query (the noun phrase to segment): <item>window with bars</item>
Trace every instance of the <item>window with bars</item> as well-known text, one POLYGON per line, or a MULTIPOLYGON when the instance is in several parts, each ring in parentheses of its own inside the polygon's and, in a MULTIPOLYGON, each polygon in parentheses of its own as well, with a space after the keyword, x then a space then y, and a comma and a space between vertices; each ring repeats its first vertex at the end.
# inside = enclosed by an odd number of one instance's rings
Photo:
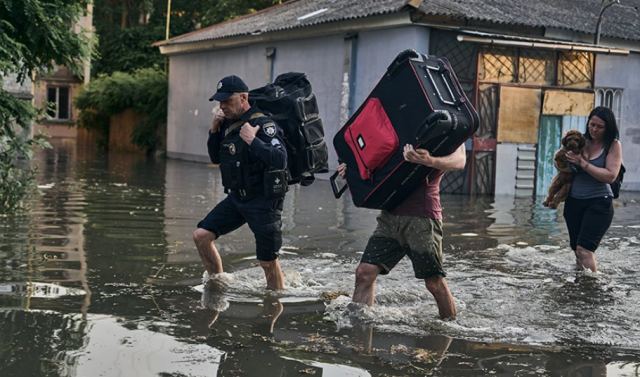
POLYGON ((581 88, 590 88, 592 84, 593 72, 593 54, 586 52, 559 52, 543 50, 516 48, 497 48, 493 47, 484 49, 481 53, 478 68, 478 77, 480 81, 500 83, 516 83, 549 86, 559 86, 581 88))
POLYGON ((480 63, 478 69, 478 77, 481 81, 485 81, 506 83, 515 82, 517 77, 516 72, 516 55, 514 50, 508 49, 493 49, 490 51, 484 51, 481 56, 480 63))
POLYGON ((51 86, 47 88, 47 114, 51 119, 58 120, 70 120, 70 108, 69 87, 63 86, 51 86))
POLYGON ((596 106, 603 106, 607 107, 612 110, 616 118, 619 128, 622 118, 622 101, 623 89, 619 88, 601 88, 595 88, 596 99, 595 97, 596 106))
POLYGON ((558 65, 558 85, 580 88, 590 88, 593 75, 593 54, 586 52, 563 52, 559 54, 558 65))
POLYGON ((518 56, 518 82, 527 84, 548 85, 553 85, 555 78, 555 54, 553 51, 539 50, 521 50, 518 56))

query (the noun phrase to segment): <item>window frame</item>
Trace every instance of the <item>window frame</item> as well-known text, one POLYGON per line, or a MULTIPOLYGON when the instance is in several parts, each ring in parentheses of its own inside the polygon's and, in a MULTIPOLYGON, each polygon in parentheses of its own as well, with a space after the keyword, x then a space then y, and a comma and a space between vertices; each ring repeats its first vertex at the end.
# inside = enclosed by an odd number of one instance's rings
POLYGON ((620 127, 622 120, 622 112, 623 106, 622 106, 624 90, 623 88, 609 87, 595 87, 595 102, 596 106, 602 106, 610 108, 613 112, 615 116, 618 127, 620 127))
POLYGON ((46 90, 46 114, 50 120, 59 121, 72 121, 71 100, 71 87, 67 85, 47 85, 46 90), (66 110, 67 118, 60 118, 61 113, 60 108, 60 96, 61 90, 59 89, 66 89, 66 110), (49 90, 55 90, 55 101, 50 101, 49 90), (50 109, 50 104, 54 104, 56 106, 50 109))

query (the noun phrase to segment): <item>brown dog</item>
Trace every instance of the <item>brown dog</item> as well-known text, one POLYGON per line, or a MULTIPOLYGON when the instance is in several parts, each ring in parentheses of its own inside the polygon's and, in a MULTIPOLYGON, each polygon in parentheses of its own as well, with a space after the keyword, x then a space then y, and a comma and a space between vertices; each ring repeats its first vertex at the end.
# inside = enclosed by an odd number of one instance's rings
POLYGON ((561 141, 562 147, 555 153, 554 158, 555 166, 558 172, 552 181, 548 191, 548 195, 542 205, 554 209, 558 207, 559 203, 566 199, 570 191, 573 178, 573 171, 571 165, 566 158, 566 154, 569 150, 576 154, 581 154, 586 142, 583 134, 576 130, 569 130, 561 141))

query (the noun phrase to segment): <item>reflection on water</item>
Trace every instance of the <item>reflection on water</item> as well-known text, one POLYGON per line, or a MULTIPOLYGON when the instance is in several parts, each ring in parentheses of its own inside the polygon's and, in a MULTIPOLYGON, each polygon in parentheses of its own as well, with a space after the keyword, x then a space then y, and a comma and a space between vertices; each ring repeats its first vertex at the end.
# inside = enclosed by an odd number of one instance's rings
POLYGON ((233 282, 223 292, 206 291, 200 285, 202 270, 190 236, 194 226, 223 195, 217 170, 203 164, 112 154, 107 156, 60 139, 54 149, 40 153, 39 195, 32 200, 30 213, 0 217, 0 376, 134 375, 139 376, 231 376, 312 375, 333 376, 478 375, 637 376, 640 368, 640 293, 639 195, 625 194, 617 204, 614 224, 598 251, 601 273, 576 272, 561 213, 544 209, 534 199, 444 197, 446 270, 459 312, 458 320, 447 322, 438 320, 437 309, 421 282, 413 279, 409 261, 402 261, 392 274, 379 278, 376 307, 354 310, 349 305, 354 269, 375 223, 376 211, 355 208, 348 197, 335 201, 328 184, 322 180, 307 188, 293 187, 285 200, 282 263, 288 289, 278 296, 264 291, 264 275, 255 260, 253 236, 246 226, 220 240, 223 263, 233 282))

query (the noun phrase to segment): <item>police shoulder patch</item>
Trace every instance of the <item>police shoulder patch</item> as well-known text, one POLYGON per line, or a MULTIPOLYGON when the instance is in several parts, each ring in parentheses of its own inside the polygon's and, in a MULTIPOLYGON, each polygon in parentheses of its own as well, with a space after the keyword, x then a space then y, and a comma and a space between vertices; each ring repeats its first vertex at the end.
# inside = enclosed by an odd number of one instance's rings
POLYGON ((276 127, 275 123, 271 122, 267 122, 262 126, 262 130, 263 128, 265 134, 270 137, 274 137, 276 134, 276 127))

